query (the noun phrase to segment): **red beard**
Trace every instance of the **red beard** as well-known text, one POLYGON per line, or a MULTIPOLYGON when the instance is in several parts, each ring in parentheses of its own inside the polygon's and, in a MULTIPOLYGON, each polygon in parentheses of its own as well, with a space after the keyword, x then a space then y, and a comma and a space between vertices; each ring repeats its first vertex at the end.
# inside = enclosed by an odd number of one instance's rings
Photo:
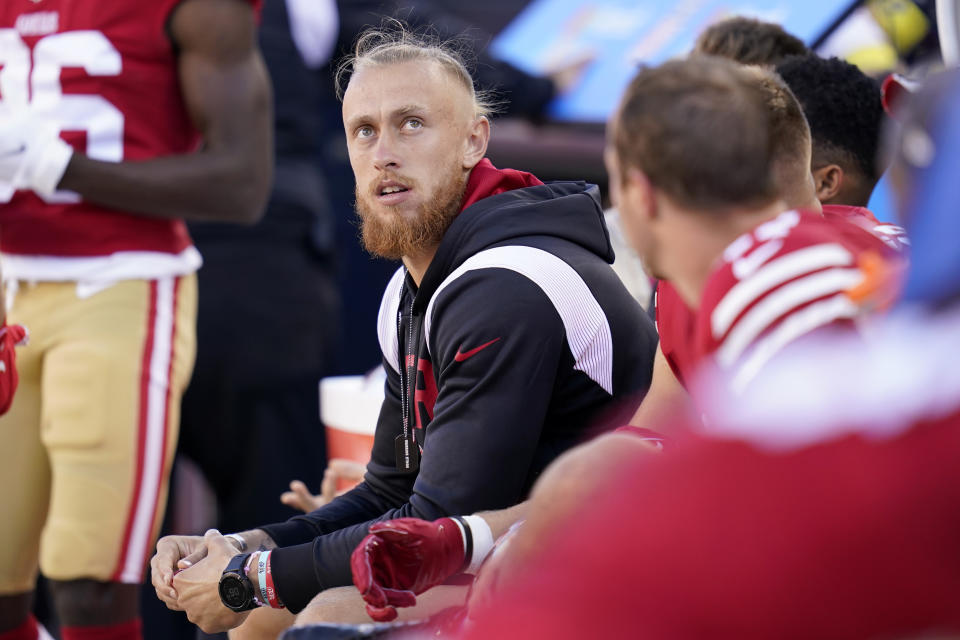
MULTIPOLYGON (((374 255, 393 260, 415 254, 425 248, 437 245, 459 212, 466 185, 466 174, 456 171, 419 209, 413 219, 397 214, 378 212, 369 202, 370 195, 362 196, 358 187, 355 193, 355 208, 360 224, 362 242, 367 251, 374 255)), ((417 183, 411 179, 397 175, 389 177, 412 188, 417 188, 417 183)), ((383 177, 378 177, 365 193, 372 194, 383 177)))

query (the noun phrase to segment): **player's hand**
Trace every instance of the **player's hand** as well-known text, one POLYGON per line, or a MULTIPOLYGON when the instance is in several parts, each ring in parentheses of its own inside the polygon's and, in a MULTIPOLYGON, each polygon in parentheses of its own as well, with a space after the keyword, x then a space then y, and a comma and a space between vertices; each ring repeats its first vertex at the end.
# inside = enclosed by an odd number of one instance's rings
POLYGON ((290 483, 290 491, 283 493, 280 498, 283 503, 291 507, 308 513, 325 505, 342 493, 337 491, 338 481, 360 482, 363 478, 366 466, 349 459, 335 458, 330 460, 324 474, 320 494, 312 494, 303 482, 295 480, 290 483))
POLYGON ((14 189, 30 189, 43 196, 50 196, 56 189, 61 180, 73 154, 73 148, 60 138, 58 128, 52 121, 43 118, 31 109, 0 110, 0 183, 14 189))
POLYGON ((0 415, 4 414, 10 409, 19 381, 16 365, 16 356, 15 347, 25 345, 28 339, 28 332, 22 325, 8 325, 4 323, 0 328, 0 415))
POLYGON ((173 577, 179 571, 194 564, 207 555, 207 549, 204 537, 200 536, 172 535, 161 538, 157 544, 157 552, 150 561, 152 582, 159 599, 166 604, 169 609, 182 610, 177 601, 178 595, 173 585, 173 577))
POLYGON ((465 545, 460 526, 448 517, 431 522, 414 518, 401 518, 371 525, 370 532, 352 553, 351 562, 354 583, 366 602, 366 609, 371 618, 378 621, 389 621, 397 616, 396 607, 406 607, 416 604, 415 596, 441 583, 461 570, 465 563, 465 545))
POLYGON ((280 499, 283 504, 298 510, 308 513, 328 503, 333 496, 327 497, 328 490, 325 476, 320 494, 312 494, 305 484, 299 480, 294 480, 289 483, 290 490, 281 494, 280 499))
POLYGON ((223 571, 238 551, 235 545, 215 529, 210 529, 201 539, 207 552, 203 559, 175 574, 173 578, 173 586, 178 595, 177 602, 180 609, 186 612, 188 619, 208 634, 223 632, 238 626, 244 622, 249 612, 235 612, 226 607, 221 601, 219 593, 219 581, 223 571))

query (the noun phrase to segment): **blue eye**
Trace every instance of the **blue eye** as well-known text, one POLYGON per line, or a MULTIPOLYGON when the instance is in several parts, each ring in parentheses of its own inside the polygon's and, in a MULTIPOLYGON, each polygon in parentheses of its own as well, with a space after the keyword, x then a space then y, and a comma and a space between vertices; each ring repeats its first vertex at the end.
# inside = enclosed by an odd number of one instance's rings
POLYGON ((416 130, 423 127, 423 122, 417 119, 412 118, 405 121, 404 124, 405 127, 416 130))
POLYGON ((374 133, 373 128, 369 126, 362 126, 357 129, 356 134, 357 138, 364 138, 371 137, 374 133))

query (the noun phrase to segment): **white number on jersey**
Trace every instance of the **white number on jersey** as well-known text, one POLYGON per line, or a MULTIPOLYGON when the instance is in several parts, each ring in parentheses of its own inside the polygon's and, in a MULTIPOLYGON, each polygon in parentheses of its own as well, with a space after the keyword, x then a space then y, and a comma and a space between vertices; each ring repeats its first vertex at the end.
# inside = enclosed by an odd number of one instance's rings
MULTIPOLYGON (((51 34, 40 39, 34 47, 32 70, 30 49, 14 29, 7 28, 0 31, 0 109, 31 109, 40 117, 56 123, 60 131, 85 131, 87 135, 86 155, 94 159, 117 162, 123 160, 123 136, 124 118, 122 112, 100 95, 63 94, 60 79, 63 68, 79 67, 92 76, 115 76, 121 74, 122 64, 120 53, 100 31, 82 30, 51 34)), ((80 196, 70 191, 58 191, 45 201, 52 203, 77 202, 80 196)), ((0 202, 8 202, 13 194, 12 189, 0 187, 0 202)))

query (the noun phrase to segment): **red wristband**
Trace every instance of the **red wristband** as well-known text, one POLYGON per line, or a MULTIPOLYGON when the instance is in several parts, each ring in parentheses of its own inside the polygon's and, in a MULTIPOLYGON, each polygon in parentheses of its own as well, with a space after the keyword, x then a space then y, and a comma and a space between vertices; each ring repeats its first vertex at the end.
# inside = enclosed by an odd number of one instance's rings
POLYGON ((266 566, 265 574, 267 599, 270 607, 279 609, 281 608, 285 608, 285 605, 280 601, 275 588, 272 576, 271 565, 271 561, 272 551, 267 551, 266 566))

